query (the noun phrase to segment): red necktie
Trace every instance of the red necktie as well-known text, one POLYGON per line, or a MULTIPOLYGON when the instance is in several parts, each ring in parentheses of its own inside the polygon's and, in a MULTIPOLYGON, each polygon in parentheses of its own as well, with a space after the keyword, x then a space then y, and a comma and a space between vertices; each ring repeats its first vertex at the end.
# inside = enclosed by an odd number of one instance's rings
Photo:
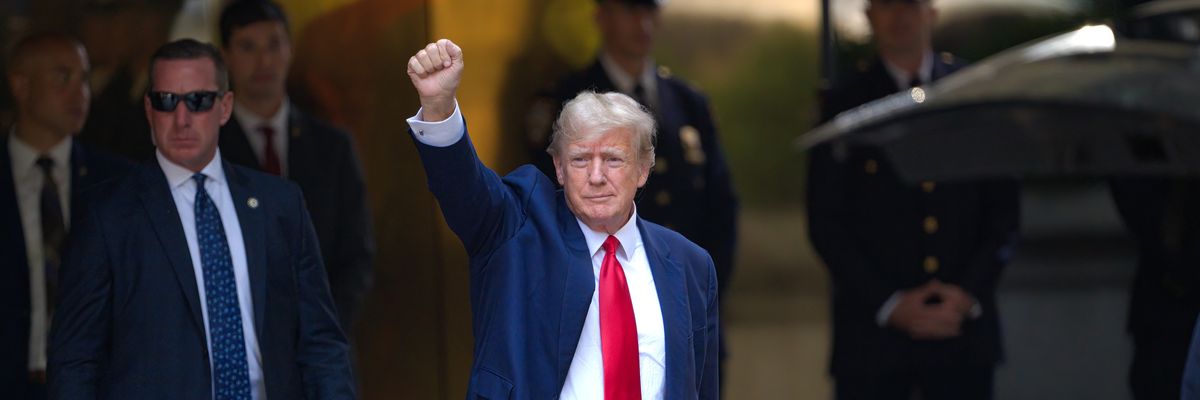
POLYGON ((274 128, 264 125, 257 128, 264 139, 264 157, 262 161, 262 167, 263 171, 279 176, 282 171, 280 161, 273 142, 274 138, 274 128))
POLYGON ((616 257, 616 250, 620 243, 615 237, 610 235, 602 246, 606 252, 601 267, 599 281, 599 303, 601 344, 603 363, 605 400, 641 400, 639 354, 636 323, 628 286, 624 272, 616 257))

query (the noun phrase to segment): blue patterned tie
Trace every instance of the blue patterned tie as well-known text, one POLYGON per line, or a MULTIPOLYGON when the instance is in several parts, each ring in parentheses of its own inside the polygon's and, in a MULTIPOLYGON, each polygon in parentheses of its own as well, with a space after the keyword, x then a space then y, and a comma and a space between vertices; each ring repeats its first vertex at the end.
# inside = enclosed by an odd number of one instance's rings
POLYGON ((215 396, 215 400, 247 400, 251 398, 244 336, 236 285, 230 252, 219 212, 204 187, 205 175, 198 173, 193 176, 197 188, 194 205, 195 221, 203 273, 210 334, 215 396))

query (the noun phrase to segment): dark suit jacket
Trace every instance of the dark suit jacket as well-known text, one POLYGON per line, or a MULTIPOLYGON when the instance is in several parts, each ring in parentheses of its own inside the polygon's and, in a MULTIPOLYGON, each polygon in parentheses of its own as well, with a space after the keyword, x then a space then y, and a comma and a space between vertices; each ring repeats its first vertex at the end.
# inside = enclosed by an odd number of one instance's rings
MULTIPOLYGON (((320 120, 304 114, 294 107, 289 109, 288 122, 287 178, 299 185, 305 197, 319 241, 339 319, 344 329, 350 330, 373 281, 374 240, 362 169, 351 138, 348 134, 320 120)), ((237 119, 232 118, 222 129, 219 141, 223 157, 233 163, 257 169, 261 167, 237 119)))
MULTIPOLYGON (((592 264, 583 234, 563 195, 547 177, 530 166, 524 166, 502 179, 480 162, 467 136, 455 144, 441 148, 416 143, 432 190, 440 205, 447 222, 463 243, 470 257, 470 298, 473 313, 474 357, 467 398, 510 399, 553 399, 559 395, 576 349, 595 287, 592 264)), ((638 222, 664 317, 666 358, 664 397, 668 399, 717 399, 718 316, 716 279, 711 257, 680 235, 641 218, 638 222)))
MULTIPOLYGON (((810 240, 832 275, 833 289, 833 345, 831 367, 833 374, 869 374, 922 367, 993 366, 1002 359, 999 320, 994 295, 1002 268, 1011 257, 1017 232, 1019 197, 1016 181, 1000 180, 981 182, 932 182, 924 188, 902 182, 878 148, 823 145, 810 152, 807 201, 810 240), (936 341, 915 341, 896 329, 878 327, 875 316, 887 299, 896 291, 916 287, 934 279, 958 285, 975 297, 984 311, 980 319, 964 321, 961 337, 936 341)), ((847 84, 824 95, 822 115, 827 119, 846 109, 897 92, 896 85, 878 60, 868 69, 846 77, 847 84)), ((940 56, 934 66, 934 80, 955 70, 960 66, 940 56)))
MULTIPOLYGON (((682 81, 673 77, 661 68, 657 76, 658 103, 651 107, 656 119, 657 134, 655 167, 652 175, 638 197, 638 212, 641 217, 675 230, 710 253, 715 263, 721 290, 732 277, 737 239, 738 202, 733 189, 730 173, 706 97, 682 81)), ((588 68, 573 75, 560 82, 553 97, 554 104, 559 107, 582 91, 612 92, 618 90, 608 77, 601 63, 597 61, 588 68)), ((549 144, 547 134, 546 141, 530 149, 535 165, 548 176, 555 177, 552 160, 545 150, 549 144)))
POLYGON ((1189 352, 1188 350, 1187 360, 1183 375, 1181 393, 1181 400, 1200 400, 1200 321, 1193 329, 1192 337, 1189 352))
MULTIPOLYGON (((7 136, 0 136, 0 267, 0 321, 4 321, 0 329, 0 385, 6 396, 20 399, 25 397, 29 380, 28 361, 31 309, 28 265, 23 227, 17 200, 7 136)), ((70 207, 72 226, 77 226, 78 217, 87 206, 82 200, 88 188, 108 179, 124 174, 131 166, 128 162, 90 149, 78 141, 74 141, 71 150, 71 192, 70 207)))
MULTIPOLYGON (((194 271, 183 229, 166 179, 156 160, 150 160, 126 177, 98 187, 85 216, 75 228, 61 272, 59 306, 52 326, 49 375, 50 399, 139 398, 212 399, 212 383, 206 336, 194 271)), ((291 182, 226 163, 224 168, 245 240, 255 319, 267 396, 273 399, 354 399, 354 381, 350 369, 346 340, 337 323, 315 237, 300 191, 291 182), (250 198, 257 199, 257 207, 250 206, 250 198)))

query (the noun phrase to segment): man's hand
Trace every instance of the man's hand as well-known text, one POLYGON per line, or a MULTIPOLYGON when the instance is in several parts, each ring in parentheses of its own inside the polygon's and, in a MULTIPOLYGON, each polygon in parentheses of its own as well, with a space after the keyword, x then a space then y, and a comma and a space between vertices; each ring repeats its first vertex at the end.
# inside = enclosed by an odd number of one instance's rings
POLYGON ((959 286, 946 283, 940 283, 937 288, 936 292, 943 301, 941 306, 947 308, 964 316, 968 315, 976 302, 974 298, 959 286))
POLYGON ((453 114, 455 106, 455 94, 460 82, 464 65, 461 48, 449 40, 443 39, 429 44, 410 58, 407 68, 407 72, 420 97, 423 113, 420 117, 425 121, 439 121, 444 120, 453 114))
POLYGON ((961 334, 960 330, 963 314, 947 304, 941 294, 945 285, 937 281, 932 281, 924 285, 902 292, 897 303, 888 320, 889 325, 905 332, 914 339, 922 340, 945 339, 955 337, 961 334), (942 301, 929 304, 934 297, 942 301))

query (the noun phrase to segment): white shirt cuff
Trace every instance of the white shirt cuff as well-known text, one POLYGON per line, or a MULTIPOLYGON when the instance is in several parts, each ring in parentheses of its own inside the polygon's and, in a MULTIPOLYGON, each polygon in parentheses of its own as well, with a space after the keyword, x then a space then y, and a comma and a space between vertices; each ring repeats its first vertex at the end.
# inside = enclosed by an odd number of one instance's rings
POLYGON ((442 121, 430 122, 422 120, 423 114, 423 108, 418 110, 416 114, 406 120, 416 140, 426 145, 437 147, 447 147, 456 143, 465 135, 465 123, 456 99, 453 115, 442 121))
POLYGON ((900 292, 894 292, 885 302, 880 308, 876 315, 876 324, 881 327, 886 327, 891 314, 897 306, 900 299, 900 292))

